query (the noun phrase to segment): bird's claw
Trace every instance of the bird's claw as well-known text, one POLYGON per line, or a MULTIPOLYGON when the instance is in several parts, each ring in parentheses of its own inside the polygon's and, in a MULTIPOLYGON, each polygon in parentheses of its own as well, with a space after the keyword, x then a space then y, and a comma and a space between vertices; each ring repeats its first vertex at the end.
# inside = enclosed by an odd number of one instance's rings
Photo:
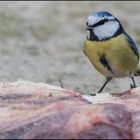
POLYGON ((130 84, 130 87, 131 89, 136 88, 136 85, 130 84))
POLYGON ((96 96, 96 93, 92 93, 89 95, 93 96, 96 96))

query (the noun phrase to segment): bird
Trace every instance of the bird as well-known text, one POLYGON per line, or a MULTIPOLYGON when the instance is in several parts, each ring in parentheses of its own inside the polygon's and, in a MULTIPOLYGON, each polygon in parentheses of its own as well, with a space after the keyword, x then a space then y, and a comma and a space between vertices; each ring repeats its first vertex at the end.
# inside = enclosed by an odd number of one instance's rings
POLYGON ((107 11, 99 11, 91 13, 88 17, 86 21, 86 38, 84 42, 83 53, 87 56, 89 60, 98 72, 99 72, 104 76, 106 80, 105 81, 101 87, 97 92, 97 93, 101 93, 107 84, 114 78, 130 77, 132 81, 131 85, 130 83, 130 88, 137 88, 136 83, 134 77, 135 76, 140 76, 139 56, 139 52, 137 46, 135 42, 125 30, 123 26, 119 20, 114 15, 107 11))

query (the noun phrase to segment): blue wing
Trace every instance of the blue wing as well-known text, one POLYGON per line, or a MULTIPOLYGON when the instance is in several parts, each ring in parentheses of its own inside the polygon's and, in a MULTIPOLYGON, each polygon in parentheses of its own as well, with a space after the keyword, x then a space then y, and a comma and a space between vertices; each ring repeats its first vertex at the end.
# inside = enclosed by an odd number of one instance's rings
POLYGON ((137 55, 137 56, 139 60, 139 52, 137 47, 135 43, 127 33, 125 33, 126 37, 127 42, 128 41, 131 48, 133 52, 137 55))

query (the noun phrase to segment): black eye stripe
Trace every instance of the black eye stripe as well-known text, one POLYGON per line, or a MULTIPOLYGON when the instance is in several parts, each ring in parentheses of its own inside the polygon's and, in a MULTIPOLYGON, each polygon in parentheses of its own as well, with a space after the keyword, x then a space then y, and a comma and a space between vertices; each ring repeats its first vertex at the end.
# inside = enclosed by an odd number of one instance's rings
POLYGON ((100 21, 99 20, 98 24, 103 24, 109 20, 105 19, 100 21))
POLYGON ((101 25, 102 25, 109 20, 105 19, 104 20, 100 20, 100 21, 93 25, 95 27, 101 25))
POLYGON ((115 21, 115 19, 109 19, 111 20, 106 19, 102 19, 104 20, 101 20, 95 24, 90 27, 95 28, 97 26, 102 25, 106 22, 111 21, 115 21))

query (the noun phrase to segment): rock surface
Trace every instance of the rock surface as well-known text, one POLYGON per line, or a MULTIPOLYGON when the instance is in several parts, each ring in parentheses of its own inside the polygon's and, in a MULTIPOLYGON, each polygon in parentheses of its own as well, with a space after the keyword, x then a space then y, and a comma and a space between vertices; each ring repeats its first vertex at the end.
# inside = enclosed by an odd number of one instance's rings
POLYGON ((103 93, 96 96, 83 96, 73 91, 45 84, 46 83, 35 83, 28 81, 17 81, 19 82, 7 83, 0 83, 0 138, 7 139, 17 139, 22 138, 26 139, 43 138, 55 138, 59 139, 66 138, 72 139, 89 138, 87 139, 96 138, 126 138, 124 139, 140 138, 140 87, 123 93, 113 94, 103 93))

